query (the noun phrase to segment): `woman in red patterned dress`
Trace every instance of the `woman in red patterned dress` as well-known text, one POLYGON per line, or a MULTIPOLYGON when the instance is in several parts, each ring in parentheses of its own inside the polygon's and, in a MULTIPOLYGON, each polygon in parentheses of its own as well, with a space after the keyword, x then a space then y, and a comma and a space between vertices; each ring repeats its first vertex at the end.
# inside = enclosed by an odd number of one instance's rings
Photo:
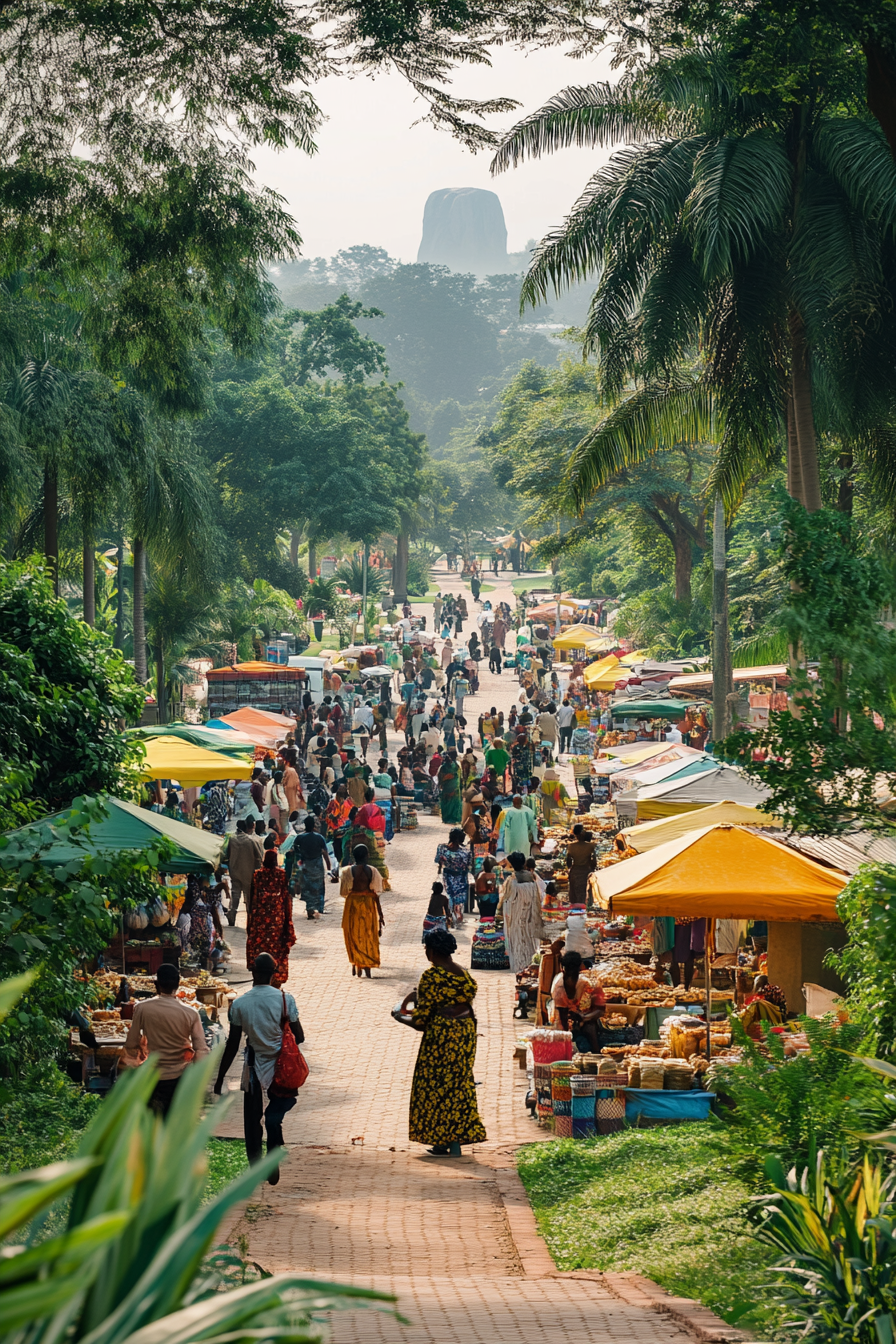
POLYGON ((276 849, 266 851, 262 868, 256 870, 252 880, 248 916, 246 952, 247 966, 251 970, 257 956, 263 952, 271 954, 277 966, 270 983, 279 988, 287 981, 289 972, 289 950, 296 940, 291 911, 292 901, 288 889, 284 870, 279 867, 276 849))

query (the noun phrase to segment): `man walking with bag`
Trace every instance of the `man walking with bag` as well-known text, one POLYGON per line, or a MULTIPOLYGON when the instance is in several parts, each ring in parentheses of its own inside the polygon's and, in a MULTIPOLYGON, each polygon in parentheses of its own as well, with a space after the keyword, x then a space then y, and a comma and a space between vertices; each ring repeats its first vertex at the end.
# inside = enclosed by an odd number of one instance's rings
MULTIPOLYGON (((244 1032, 246 1036, 242 1079, 245 1146, 250 1164, 260 1161, 262 1154, 262 1117, 267 1137, 267 1152, 283 1146, 282 1124, 286 1113, 295 1106, 297 1087, 280 1087, 276 1078, 286 1030, 290 1030, 297 1048, 305 1038, 294 997, 270 985, 277 966, 269 953, 260 953, 253 962, 253 988, 232 1003, 229 1014, 230 1029, 214 1090, 220 1096, 224 1078, 235 1058, 244 1032), (265 1092, 269 1102, 265 1110, 265 1092)), ((280 1180, 280 1171, 278 1166, 268 1176, 268 1182, 275 1186, 280 1180)))

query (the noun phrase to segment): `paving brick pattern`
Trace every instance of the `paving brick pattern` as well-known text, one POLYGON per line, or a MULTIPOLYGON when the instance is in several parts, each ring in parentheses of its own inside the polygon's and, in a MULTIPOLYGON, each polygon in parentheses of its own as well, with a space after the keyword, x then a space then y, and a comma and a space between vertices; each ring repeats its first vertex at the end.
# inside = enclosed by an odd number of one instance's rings
MULTIPOLYGON (((291 1269, 396 1293, 408 1326, 373 1310, 335 1315, 333 1344, 449 1344, 453 1341, 530 1342, 548 1335, 665 1344, 694 1338, 680 1322, 658 1313, 643 1294, 623 1296, 599 1276, 559 1277, 540 1237, 512 1163, 517 1147, 544 1137, 524 1110, 525 1076, 513 1060, 512 973, 477 972, 479 1037, 475 1074, 487 1142, 465 1150, 461 1160, 434 1160, 407 1140, 408 1098, 419 1037, 390 1019, 390 1010, 426 967, 420 939, 437 846, 446 836, 439 818, 422 815, 418 831, 401 833, 387 850, 393 890, 382 897, 386 923, 382 944, 382 965, 370 981, 352 979, 340 930, 341 901, 328 883, 326 915, 319 921, 306 921, 302 903, 296 902, 297 943, 292 952, 289 986, 299 1005, 311 1074, 283 1128, 290 1155, 277 1188, 264 1185, 228 1231, 247 1235, 251 1257, 272 1271, 291 1269)), ((466 705, 469 720, 493 704, 507 712, 520 691, 512 674, 490 675, 483 662, 480 693, 466 705)), ((242 1137, 239 1095, 218 1132, 222 1137, 242 1137)), ((234 969, 244 966, 243 913, 232 935, 234 969)), ((456 933, 460 963, 469 965, 470 923, 456 933)), ((457 593, 461 583, 451 576, 444 586, 457 593)), ((503 582, 491 600, 511 592, 503 582)), ((238 1089, 237 1065, 228 1086, 238 1089)), ((400 739, 389 739, 393 758, 400 739)))

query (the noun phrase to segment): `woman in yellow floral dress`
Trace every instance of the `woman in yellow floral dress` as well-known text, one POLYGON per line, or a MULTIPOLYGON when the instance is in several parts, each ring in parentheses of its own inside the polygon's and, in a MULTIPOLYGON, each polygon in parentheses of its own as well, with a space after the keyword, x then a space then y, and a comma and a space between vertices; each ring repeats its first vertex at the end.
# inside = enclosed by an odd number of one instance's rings
POLYGON ((424 943, 430 967, 422 974, 417 990, 406 997, 402 1012, 413 1002, 413 1026, 423 1033, 411 1090, 409 1132, 410 1141, 432 1145, 428 1150, 432 1156, 461 1156, 461 1144, 485 1142, 486 1133, 479 1116, 473 1072, 477 1026, 472 1004, 478 988, 471 974, 451 959, 458 946, 452 934, 440 929, 426 934, 424 943))

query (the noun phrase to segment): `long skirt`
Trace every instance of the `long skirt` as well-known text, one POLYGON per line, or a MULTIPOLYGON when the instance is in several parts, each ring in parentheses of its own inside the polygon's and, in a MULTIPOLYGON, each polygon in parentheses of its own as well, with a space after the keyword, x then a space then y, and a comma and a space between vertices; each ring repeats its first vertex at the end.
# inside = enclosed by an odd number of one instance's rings
POLYGON ((342 920, 342 927, 348 959, 353 966, 364 968, 380 967, 379 919, 375 894, 369 891, 357 892, 346 894, 342 920))
POLYGON ((459 790, 454 790, 449 793, 443 787, 440 791, 440 810, 441 820, 445 825, 460 826, 462 819, 462 800, 459 790))
POLYGON ((486 1132, 479 1115, 473 1071, 476 1049, 476 1022, 474 1018, 454 1020, 434 1015, 423 1033, 414 1074, 410 1099, 409 1138, 413 1142, 444 1146, 454 1142, 465 1144, 485 1142, 486 1132))
POLYGON ((505 941, 511 969, 516 973, 523 971, 531 964, 533 956, 540 946, 543 925, 539 892, 536 883, 517 885, 516 890, 506 896, 503 907, 505 941))
POLYGON ((325 897, 325 886, 326 872, 323 857, 303 861, 300 872, 300 893, 308 914, 317 911, 323 914, 325 897))

